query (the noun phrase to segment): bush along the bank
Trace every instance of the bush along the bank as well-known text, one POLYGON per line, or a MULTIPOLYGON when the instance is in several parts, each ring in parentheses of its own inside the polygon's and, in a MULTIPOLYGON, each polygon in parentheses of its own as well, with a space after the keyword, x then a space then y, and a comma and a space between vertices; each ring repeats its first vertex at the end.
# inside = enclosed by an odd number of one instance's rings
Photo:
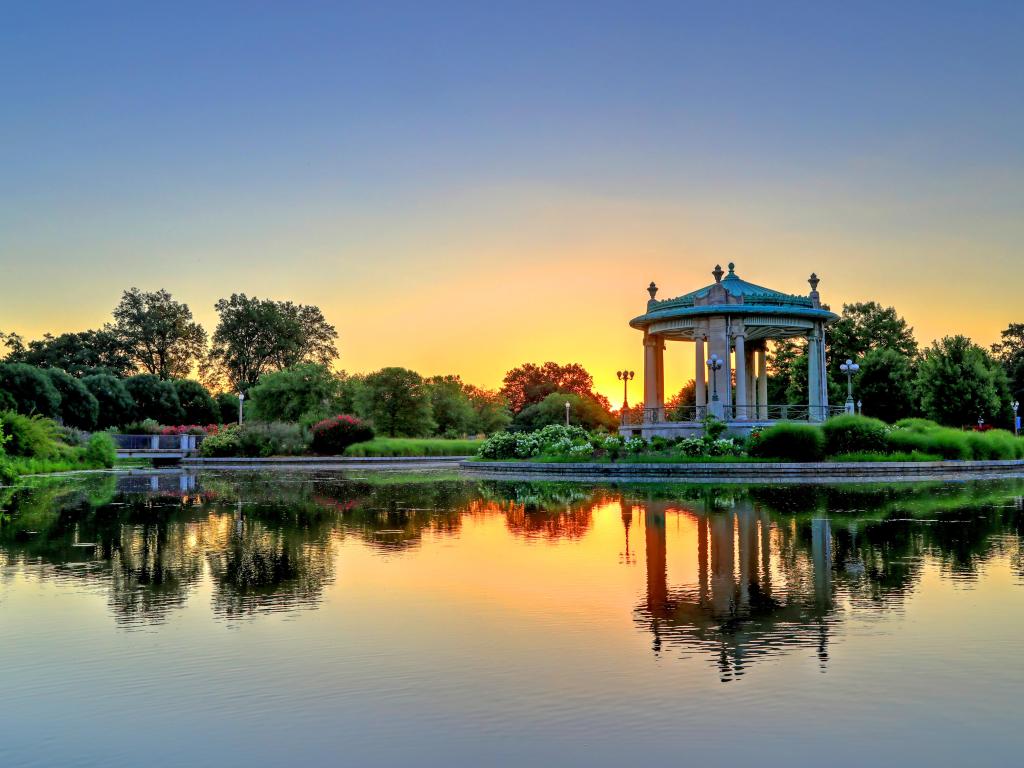
POLYGON ((283 422, 260 422, 252 421, 242 425, 221 428, 218 433, 207 436, 200 445, 200 455, 204 457, 231 457, 264 458, 274 456, 293 456, 307 453, 310 445, 309 433, 298 424, 283 422))
POLYGON ((753 457, 775 459, 794 462, 813 462, 823 460, 825 456, 826 440, 823 430, 819 426, 783 422, 762 430, 754 430, 748 442, 748 453, 753 457))
POLYGON ((116 458, 116 450, 112 439, 107 433, 97 433, 86 438, 85 433, 73 428, 61 428, 53 420, 39 416, 30 417, 10 411, 0 412, 0 432, 3 436, 0 448, 0 479, 8 483, 17 475, 87 469, 98 469, 112 467, 116 458))
POLYGON ((374 431, 367 423, 354 416, 342 414, 321 420, 312 426, 312 451, 320 455, 342 455, 349 446, 374 439, 374 431))

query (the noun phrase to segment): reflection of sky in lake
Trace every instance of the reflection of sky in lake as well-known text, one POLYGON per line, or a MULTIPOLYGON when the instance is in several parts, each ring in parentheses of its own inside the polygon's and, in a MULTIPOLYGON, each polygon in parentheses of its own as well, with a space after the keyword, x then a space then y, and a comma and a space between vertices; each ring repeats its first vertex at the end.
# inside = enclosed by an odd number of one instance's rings
POLYGON ((28 491, 0 490, 0 674, 6 694, 0 708, 2 764, 350 764, 617 764, 634 759, 785 765, 862 763, 1007 764, 1024 743, 1014 717, 1024 674, 1017 652, 1022 625, 1022 485, 1019 481, 839 488, 610 487, 466 481, 449 476, 339 478, 336 474, 210 474, 170 475, 47 481, 28 491))

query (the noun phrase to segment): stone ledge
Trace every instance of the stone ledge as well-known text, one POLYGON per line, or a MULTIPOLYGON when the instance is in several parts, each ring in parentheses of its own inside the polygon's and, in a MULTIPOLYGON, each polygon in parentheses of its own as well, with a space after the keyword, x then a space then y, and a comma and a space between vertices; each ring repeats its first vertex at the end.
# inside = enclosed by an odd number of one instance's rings
POLYGON ((250 464, 254 466, 268 465, 320 465, 361 466, 377 464, 389 464, 404 463, 413 464, 447 462, 453 463, 464 461, 470 457, 464 456, 407 456, 385 457, 296 456, 292 457, 216 457, 188 458, 181 461, 180 466, 219 466, 226 465, 237 466, 250 464))

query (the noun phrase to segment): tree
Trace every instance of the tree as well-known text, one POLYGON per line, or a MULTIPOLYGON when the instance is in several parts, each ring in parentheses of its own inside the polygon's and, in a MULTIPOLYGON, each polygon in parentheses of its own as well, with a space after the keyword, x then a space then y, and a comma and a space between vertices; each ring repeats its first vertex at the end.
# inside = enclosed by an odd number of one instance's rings
POLYGON ((203 385, 195 380, 187 379, 176 379, 172 382, 179 400, 183 413, 183 422, 187 424, 198 424, 202 425, 220 422, 220 411, 216 403, 203 385))
POLYGON ((339 387, 338 378, 324 365, 313 363, 303 363, 290 368, 264 374, 250 391, 249 400, 253 418, 262 421, 287 421, 296 422, 302 419, 309 421, 318 420, 334 414, 339 387))
MULTIPOLYGON (((55 336, 46 333, 42 339, 30 341, 26 348, 18 339, 7 358, 7 362, 21 362, 38 367, 62 369, 77 377, 99 372, 107 372, 123 376, 132 369, 132 362, 124 353, 114 335, 106 330, 89 330, 81 332, 66 333, 55 336)), ((8 334, 8 341, 16 335, 8 334)))
POLYGON ((466 384, 464 390, 474 411, 473 431, 489 435, 504 430, 512 421, 512 416, 507 401, 501 393, 466 384))
POLYGON ((93 374, 83 378, 82 383, 98 401, 98 410, 97 427, 103 429, 125 425, 132 419, 135 406, 134 400, 122 380, 108 374, 93 374))
POLYGON ((361 415, 371 419, 377 432, 389 436, 419 437, 429 435, 435 428, 429 391, 419 373, 400 367, 388 367, 366 376, 357 396, 357 407, 361 415))
POLYGON ((513 413, 517 414, 529 405, 540 402, 553 392, 572 393, 593 399, 610 412, 610 404, 605 396, 593 393, 593 378, 582 365, 575 363, 562 365, 552 362, 546 362, 541 367, 529 362, 507 372, 505 376, 501 392, 508 402, 513 413))
POLYGON ((887 349, 895 351, 910 360, 917 359, 918 345, 913 335, 913 330, 902 317, 897 314, 894 307, 882 307, 877 301, 844 304, 840 319, 828 327, 826 334, 826 357, 831 390, 834 394, 845 393, 846 379, 839 367, 849 358, 858 363, 873 349, 887 349))
POLYGON ((432 409, 432 416, 436 426, 436 434, 445 437, 457 437, 464 436, 472 430, 476 416, 474 409, 465 391, 464 385, 459 376, 455 375, 429 377, 426 382, 432 409))
POLYGON ((916 371, 911 358, 893 349, 877 348, 869 351, 861 358, 860 369, 854 380, 854 396, 863 402, 863 413, 890 423, 915 415, 918 411, 915 382, 916 371))
POLYGON ((174 386, 170 381, 164 380, 153 374, 139 374, 125 380, 125 387, 134 401, 133 420, 153 419, 163 425, 180 425, 185 418, 174 386))
POLYGON ((694 379, 691 379, 683 386, 677 394, 671 397, 666 401, 665 406, 667 412, 671 420, 692 420, 693 418, 691 411, 696 404, 696 383, 694 379))
POLYGON ((601 428, 614 431, 618 426, 618 421, 594 398, 573 393, 553 392, 539 402, 526 407, 514 418, 514 423, 517 428, 530 431, 539 429, 550 424, 566 424, 566 403, 569 403, 569 423, 590 430, 601 428))
POLYGON ((963 335, 942 338, 926 350, 918 367, 917 387, 924 415, 942 424, 953 426, 973 425, 979 417, 992 421, 1004 413, 1005 405, 1001 399, 1001 388, 1005 389, 1005 375, 996 361, 989 357, 986 351, 963 335))
POLYGON ((44 371, 23 363, 0 363, 0 390, 6 391, 15 401, 17 411, 25 415, 40 415, 53 418, 58 416, 60 411, 61 395, 44 371))
POLYGON ((232 294, 231 298, 219 300, 215 306, 220 318, 213 336, 206 374, 211 379, 225 378, 235 391, 245 391, 265 373, 290 367, 306 362, 313 362, 328 366, 337 356, 335 328, 326 322, 319 308, 237 294, 232 294))
POLYGON ((228 424, 238 421, 239 404, 239 398, 236 394, 228 392, 223 392, 216 395, 214 399, 217 409, 218 415, 217 422, 223 424, 228 424))
POLYGON ((1013 397, 1019 399, 1024 397, 1024 323, 1011 323, 1006 329, 1001 332, 1001 341, 992 345, 992 352, 1002 364, 1008 378, 1013 397))
POLYGON ((97 399, 81 381, 60 368, 43 369, 60 395, 60 402, 59 415, 65 425, 85 430, 91 430, 95 428, 99 411, 99 404, 97 399))
POLYGON ((191 311, 187 305, 174 300, 168 291, 144 292, 135 287, 123 292, 121 301, 113 311, 114 323, 104 328, 114 336, 128 358, 137 369, 162 379, 183 378, 189 374, 194 364, 202 358, 206 347, 206 333, 198 323, 193 322, 191 311))
POLYGON ((774 342, 767 357, 768 381, 768 403, 780 405, 799 402, 806 403, 807 380, 806 382, 807 360, 803 348, 793 339, 783 339, 774 342), (791 395, 795 398, 803 399, 790 399, 791 395), (803 382, 800 386, 801 375, 803 382))

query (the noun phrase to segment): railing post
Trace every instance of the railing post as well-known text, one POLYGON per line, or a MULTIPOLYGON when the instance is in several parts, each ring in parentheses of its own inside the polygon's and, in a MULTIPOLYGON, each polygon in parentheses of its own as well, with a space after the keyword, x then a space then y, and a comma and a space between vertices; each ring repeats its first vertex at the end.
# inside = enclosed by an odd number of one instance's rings
POLYGON ((160 435, 151 435, 150 440, 150 449, 155 451, 159 450, 159 443, 160 435))

